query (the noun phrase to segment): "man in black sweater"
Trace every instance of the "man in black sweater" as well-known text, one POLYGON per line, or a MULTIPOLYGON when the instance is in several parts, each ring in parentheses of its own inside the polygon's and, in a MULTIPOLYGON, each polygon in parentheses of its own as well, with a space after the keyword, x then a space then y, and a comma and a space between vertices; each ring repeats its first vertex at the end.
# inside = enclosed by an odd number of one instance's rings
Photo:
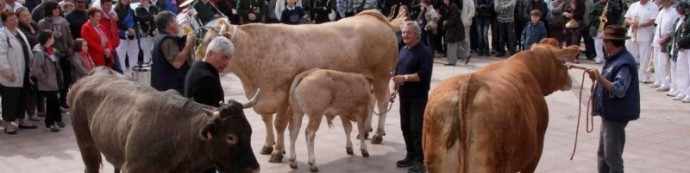
MULTIPOLYGON (((422 142, 422 135, 423 115, 426 104, 428 100, 428 92, 430 88, 430 84, 433 66, 433 53, 425 44, 419 44, 419 37, 421 33, 421 29, 417 23, 409 20, 402 25, 402 37, 405 46, 400 49, 399 57, 395 73, 396 75, 392 79, 400 96, 400 121, 407 152, 406 157, 395 164, 399 167, 405 167, 414 166, 408 170, 411 173, 424 172, 425 170, 423 163, 422 142)), ((395 96, 395 92, 391 94, 391 100, 395 96)))
MULTIPOLYGON (((209 44, 204 59, 193 64, 185 78, 184 91, 184 96, 198 103, 205 104, 210 106, 219 107, 224 98, 224 93, 220 82, 219 71, 221 71, 227 66, 228 62, 231 58, 234 51, 234 45, 225 37, 215 37, 209 44)), ((203 172, 206 173, 216 173, 216 168, 209 168, 203 172)))
POLYGON ((234 46, 226 37, 216 37, 210 42, 204 59, 193 64, 186 76, 184 87, 184 96, 190 98, 196 102, 212 106, 218 107, 223 100, 224 96, 223 90, 220 82, 219 73, 221 71, 227 66, 228 62, 231 58, 234 51, 234 46))

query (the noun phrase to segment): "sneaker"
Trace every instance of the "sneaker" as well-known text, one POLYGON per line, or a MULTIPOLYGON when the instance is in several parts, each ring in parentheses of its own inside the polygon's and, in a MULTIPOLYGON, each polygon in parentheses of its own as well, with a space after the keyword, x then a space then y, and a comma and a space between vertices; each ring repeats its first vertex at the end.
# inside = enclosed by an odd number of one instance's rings
POLYGON ((416 161, 413 166, 409 169, 408 168, 408 173, 426 173, 426 171, 425 167, 423 163, 419 161, 416 161))
POLYGON ((658 88, 657 91, 658 92, 666 92, 670 90, 670 87, 666 86, 662 86, 658 88))
POLYGON ((657 82, 654 83, 650 85, 648 85, 652 88, 658 88, 662 85, 659 83, 655 83, 657 82))
POLYGON ((402 160, 400 160, 396 162, 396 166, 399 167, 408 167, 413 166, 413 159, 409 157, 406 157, 402 160))
POLYGON ((599 59, 596 59, 595 62, 595 64, 599 64, 603 63, 603 60, 599 59))
POLYGON ((51 132, 59 132, 60 130, 57 125, 53 124, 55 125, 51 125, 47 127, 47 130, 51 132))
POLYGON ((57 126, 61 128, 64 128, 66 126, 65 123, 60 121, 61 122, 56 122, 57 126))
POLYGON ((681 94, 677 94, 677 96, 672 99, 674 100, 681 100, 685 98, 687 96, 685 94, 679 93, 681 94))
POLYGON ((673 89, 670 90, 670 91, 666 93, 666 95, 672 97, 676 97, 679 93, 677 90, 673 89))
POLYGON ((690 103, 690 95, 686 96, 684 99, 680 100, 684 103, 690 103))
POLYGON ((443 65, 445 66, 455 66, 455 64, 446 63, 446 64, 443 65))

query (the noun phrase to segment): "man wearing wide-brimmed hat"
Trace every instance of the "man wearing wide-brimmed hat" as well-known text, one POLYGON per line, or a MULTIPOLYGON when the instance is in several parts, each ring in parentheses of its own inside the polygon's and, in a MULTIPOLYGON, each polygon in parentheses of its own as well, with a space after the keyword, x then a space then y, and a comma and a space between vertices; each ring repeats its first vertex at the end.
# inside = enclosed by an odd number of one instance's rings
POLYGON ((598 169, 600 173, 617 172, 623 172, 623 162, 622 155, 625 142, 625 128, 629 121, 638 119, 640 112, 640 98, 637 65, 632 55, 625 47, 625 40, 630 39, 626 34, 626 29, 619 25, 609 25, 604 30, 603 34, 597 39, 603 39, 604 43, 604 50, 606 53, 605 62, 601 74, 595 69, 589 69, 586 71, 589 75, 591 79, 596 80, 597 84, 594 95, 595 99, 595 114, 601 117, 602 121, 598 154, 598 169))

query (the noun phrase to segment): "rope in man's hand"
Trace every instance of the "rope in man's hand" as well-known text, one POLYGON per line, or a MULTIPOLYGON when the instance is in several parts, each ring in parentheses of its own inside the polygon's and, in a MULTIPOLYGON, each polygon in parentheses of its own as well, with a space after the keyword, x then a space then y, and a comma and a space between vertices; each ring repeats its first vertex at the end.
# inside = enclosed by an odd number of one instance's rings
POLYGON ((576 151, 579 132, 579 129, 582 111, 582 95, 584 87, 584 82, 586 75, 590 75, 592 82, 590 89, 590 96, 587 105, 586 111, 587 113, 585 118, 586 122, 586 132, 590 134, 593 130, 593 118, 594 110, 589 109, 594 106, 594 95, 596 83, 596 76, 593 76, 592 72, 594 73, 598 73, 598 70, 570 64, 565 66, 569 69, 578 69, 583 70, 582 76, 582 80, 580 88, 578 104, 578 113, 576 129, 573 151, 569 160, 573 159, 576 151))

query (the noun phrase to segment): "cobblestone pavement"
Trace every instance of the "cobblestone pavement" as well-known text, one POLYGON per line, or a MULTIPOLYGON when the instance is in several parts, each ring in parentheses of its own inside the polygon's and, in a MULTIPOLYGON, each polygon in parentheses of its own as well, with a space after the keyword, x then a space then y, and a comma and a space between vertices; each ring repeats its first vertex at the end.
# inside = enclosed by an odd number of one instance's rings
MULTIPOLYGON (((646 86, 641 86, 642 102, 642 114, 639 120, 631 122, 627 128, 627 143, 625 147, 624 158, 627 172, 662 172, 666 173, 677 172, 690 172, 690 105, 674 101, 669 97, 646 86)), ((573 160, 568 160, 573 149, 578 107, 578 91, 581 81, 581 71, 570 71, 574 81, 574 90, 554 93, 546 98, 550 112, 549 128, 546 133, 544 151, 537 172, 580 172, 587 173, 596 172, 596 154, 600 125, 599 117, 594 117, 594 132, 590 134, 584 133, 584 118, 582 122, 577 151, 573 160)), ((58 133, 47 132, 41 123, 36 123, 41 128, 37 130, 21 130, 18 135, 12 136, 0 132, 0 173, 24 172, 29 173, 68 173, 83 172, 83 166, 72 129, 69 125, 58 133)), ((332 173, 370 172, 375 173, 400 173, 408 170, 394 167, 394 163, 405 155, 405 149, 399 124, 398 104, 395 103, 386 123, 387 135, 381 145, 369 145, 371 157, 363 159, 357 149, 354 156, 350 156, 345 153, 345 138, 341 123, 336 121, 333 128, 328 128, 326 123, 322 123, 315 142, 316 159, 321 172, 332 173)), ((259 116, 251 110, 247 110, 247 115, 254 130, 252 144, 261 165, 262 172, 276 173, 291 172, 308 172, 306 145, 303 133, 304 124, 297 143, 298 169, 291 169, 287 163, 287 157, 280 163, 268 163, 269 156, 257 155, 262 146, 266 130, 259 116)), ((499 59, 490 57, 474 57, 469 65, 459 65, 454 67, 442 66, 444 60, 438 59, 434 66, 432 88, 440 81, 453 75, 471 72, 499 59)), ((245 101, 243 90, 238 79, 230 74, 222 78, 227 99, 232 98, 245 101)), ((112 167, 107 161, 101 171, 112 172, 112 167)), ((585 59, 583 65, 601 68, 585 59)), ((589 91, 590 82, 585 80, 584 91, 589 91)), ((359 148, 359 143, 353 141, 355 149, 359 148)), ((67 115, 64 120, 70 125, 67 115)), ((590 93, 585 93, 585 99, 590 93)), ((353 136, 357 133, 354 129, 353 136)))

